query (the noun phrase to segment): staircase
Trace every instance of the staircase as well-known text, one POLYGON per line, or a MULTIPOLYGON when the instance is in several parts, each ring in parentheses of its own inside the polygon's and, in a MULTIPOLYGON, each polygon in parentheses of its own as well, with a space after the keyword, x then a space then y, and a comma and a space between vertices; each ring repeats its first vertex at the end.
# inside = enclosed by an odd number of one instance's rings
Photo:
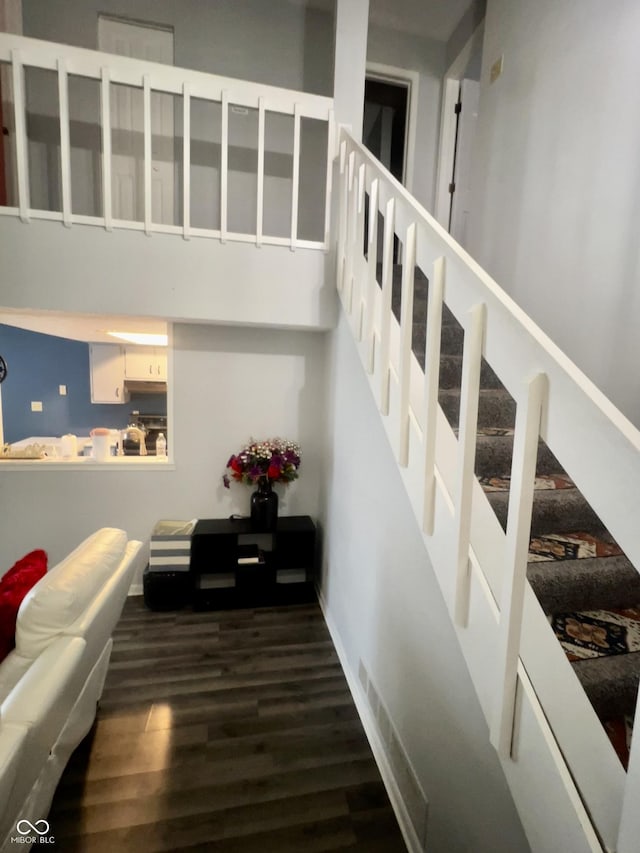
MULTIPOLYGON (((640 576, 543 440, 538 442, 527 574, 528 580, 554 632, 605 729, 626 770, 640 675, 640 576)), ((516 403, 483 357, 481 362, 475 473, 502 528, 506 530, 515 425, 516 403)), ((443 307, 438 401, 452 429, 457 433, 460 407, 464 330, 447 307, 443 307)), ((416 267, 412 330, 412 351, 424 371, 429 280, 416 267)), ((396 265, 393 272, 392 311, 400 323, 402 267, 396 265)), ((377 267, 377 280, 381 280, 382 266, 377 267)))
POLYGON ((340 131, 337 245, 337 288, 432 567, 438 581, 516 806, 533 850, 608 851, 635 853, 640 832, 640 742, 631 740, 640 673, 640 583, 636 509, 640 502, 640 434, 364 147, 340 131))

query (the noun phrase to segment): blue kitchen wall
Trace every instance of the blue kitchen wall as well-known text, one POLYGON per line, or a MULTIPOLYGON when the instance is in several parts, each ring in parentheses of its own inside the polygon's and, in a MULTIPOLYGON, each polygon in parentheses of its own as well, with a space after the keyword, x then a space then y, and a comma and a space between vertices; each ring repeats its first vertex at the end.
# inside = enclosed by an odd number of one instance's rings
POLYGON ((89 347, 87 343, 34 332, 0 324, 0 353, 8 364, 7 376, 1 387, 4 440, 10 443, 32 436, 60 436, 66 433, 86 436, 93 427, 124 428, 131 419, 131 411, 136 410, 142 413, 166 414, 166 395, 137 395, 125 404, 95 404, 91 403, 89 347), (42 401, 43 412, 31 412, 31 401, 42 401), (67 385, 67 395, 62 397, 59 393, 59 385, 67 385))

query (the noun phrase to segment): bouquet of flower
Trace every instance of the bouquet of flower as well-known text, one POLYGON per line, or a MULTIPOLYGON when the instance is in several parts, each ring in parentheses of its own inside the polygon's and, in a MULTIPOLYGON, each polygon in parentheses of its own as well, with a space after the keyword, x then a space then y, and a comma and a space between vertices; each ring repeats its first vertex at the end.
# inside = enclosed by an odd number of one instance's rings
POLYGON ((230 474, 224 473, 223 480, 225 487, 229 489, 231 480, 243 483, 247 485, 254 485, 264 478, 271 482, 289 483, 298 477, 298 470, 301 460, 301 451, 298 445, 290 441, 278 438, 259 441, 252 441, 241 449, 239 453, 231 456, 226 466, 230 474))

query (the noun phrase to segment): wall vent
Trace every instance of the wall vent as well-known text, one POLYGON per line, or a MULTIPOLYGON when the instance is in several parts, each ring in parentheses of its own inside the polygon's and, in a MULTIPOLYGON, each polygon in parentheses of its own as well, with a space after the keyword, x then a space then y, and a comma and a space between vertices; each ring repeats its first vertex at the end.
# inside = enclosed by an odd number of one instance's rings
POLYGON ((428 800, 414 772, 406 752, 394 727, 388 711, 364 663, 359 660, 358 676, 377 726, 379 736, 396 783, 414 830, 421 844, 422 848, 426 850, 426 841, 428 806, 428 800))

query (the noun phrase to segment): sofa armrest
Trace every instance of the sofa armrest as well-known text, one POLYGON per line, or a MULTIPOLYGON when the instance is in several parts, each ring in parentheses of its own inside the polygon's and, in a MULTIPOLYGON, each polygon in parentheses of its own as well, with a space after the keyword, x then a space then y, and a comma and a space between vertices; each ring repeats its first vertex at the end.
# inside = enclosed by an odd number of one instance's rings
POLYGON ((7 813, 7 806, 11 797, 11 793, 15 786, 18 770, 22 763, 24 746, 28 731, 26 726, 8 723, 0 721, 0 844, 11 828, 10 823, 13 816, 7 813))
POLYGON ((125 555, 114 573, 96 595, 85 612, 62 632, 64 636, 74 636, 81 637, 86 641, 92 666, 100 656, 120 617, 132 580, 142 543, 137 541, 132 541, 128 543, 125 555))
POLYGON ((80 637, 60 637, 55 640, 34 662, 0 706, 0 717, 3 723, 25 725, 30 728, 41 727, 51 730, 55 729, 55 736, 49 740, 53 744, 67 717, 81 688, 80 663, 86 648, 86 642, 80 637))
MULTIPOLYGON (((0 819, 0 845, 15 825, 15 821, 28 815, 23 814, 25 804, 48 761, 50 753, 56 742, 76 701, 83 683, 81 662, 87 645, 82 638, 63 637, 55 640, 34 662, 0 706, 0 744, 6 728, 10 740, 5 747, 10 766, 2 769, 0 773, 8 772, 6 797, 3 803, 4 810, 0 819), (17 759, 20 770, 15 774, 11 769, 17 759)), ((6 789, 2 778, 2 793, 6 789)))

